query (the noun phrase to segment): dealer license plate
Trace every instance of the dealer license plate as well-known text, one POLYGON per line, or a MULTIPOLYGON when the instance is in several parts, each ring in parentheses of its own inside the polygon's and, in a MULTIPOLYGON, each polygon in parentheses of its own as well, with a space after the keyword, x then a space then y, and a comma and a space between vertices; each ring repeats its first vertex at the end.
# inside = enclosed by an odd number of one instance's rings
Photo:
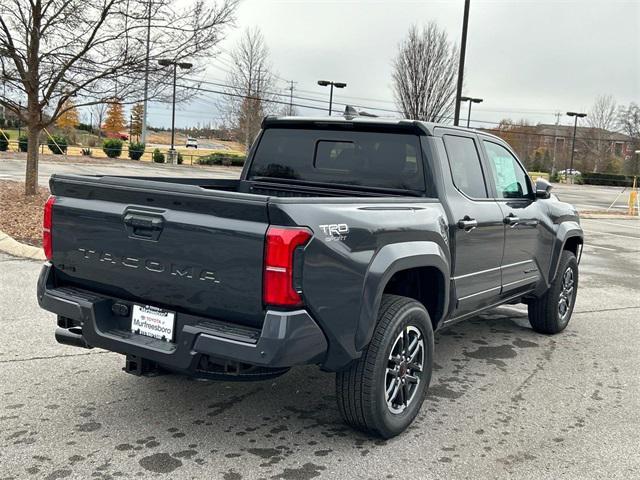
POLYGON ((135 333, 171 342, 174 340, 175 313, 151 306, 134 305, 132 312, 131 331, 135 333))

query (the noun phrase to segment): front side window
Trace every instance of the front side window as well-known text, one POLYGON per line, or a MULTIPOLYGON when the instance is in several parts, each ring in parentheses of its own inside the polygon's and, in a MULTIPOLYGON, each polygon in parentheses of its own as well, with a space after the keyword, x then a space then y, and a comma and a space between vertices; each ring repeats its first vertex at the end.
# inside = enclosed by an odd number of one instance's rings
POLYGON ((458 189, 469 197, 476 199, 488 198, 483 172, 481 167, 480 158, 473 139, 468 137, 464 137, 451 135, 444 135, 444 141, 454 184, 458 189))
POLYGON ((507 149, 500 145, 489 141, 483 141, 491 167, 493 172, 498 198, 512 199, 527 198, 531 198, 531 191, 529 182, 526 173, 511 153, 507 149))

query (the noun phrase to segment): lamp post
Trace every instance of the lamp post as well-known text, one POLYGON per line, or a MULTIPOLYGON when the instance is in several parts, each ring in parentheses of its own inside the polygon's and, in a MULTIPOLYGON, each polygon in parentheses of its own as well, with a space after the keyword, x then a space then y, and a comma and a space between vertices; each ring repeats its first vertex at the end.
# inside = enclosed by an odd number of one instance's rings
POLYGON ((483 102, 483 99, 479 98, 475 98, 463 96, 464 97, 460 97, 460 102, 464 102, 468 101, 469 103, 468 115, 467 122, 467 128, 471 127, 470 126, 470 122, 471 108, 473 103, 479 103, 483 102))
POLYGON ((330 86, 330 91, 329 112, 329 116, 331 116, 332 112, 333 90, 334 86, 336 88, 344 88, 348 85, 347 84, 342 82, 337 82, 322 80, 321 80, 316 83, 321 86, 330 86))
POLYGON ((162 59, 158 61, 159 65, 166 67, 173 66, 173 82, 172 105, 172 113, 171 136, 171 147, 168 153, 168 157, 169 163, 176 164, 177 162, 177 155, 175 149, 175 114, 176 92, 177 70, 178 66, 182 69, 189 69, 193 66, 191 63, 174 61, 167 59, 162 59))
MULTIPOLYGON (((578 118, 583 118, 587 116, 587 113, 567 112, 566 114, 571 117, 574 117, 574 125, 571 155, 569 172, 571 172, 573 179, 573 167, 575 148, 575 141, 576 137, 577 125, 578 118)), ((567 179, 567 170, 565 170, 565 182, 567 179)))
POLYGON ((458 71, 457 80, 456 97, 454 119, 454 127, 459 125, 460 110, 463 84, 464 69, 466 50, 467 37, 469 14, 470 4, 470 0, 465 0, 463 16, 462 35, 461 40, 458 71))

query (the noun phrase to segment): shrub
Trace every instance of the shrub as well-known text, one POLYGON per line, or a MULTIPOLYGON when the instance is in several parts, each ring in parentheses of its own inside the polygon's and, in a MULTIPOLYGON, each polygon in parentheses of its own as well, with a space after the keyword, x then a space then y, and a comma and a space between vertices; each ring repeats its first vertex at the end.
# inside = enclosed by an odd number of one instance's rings
POLYGON ((165 155, 157 148, 153 150, 152 158, 154 163, 164 163, 165 161, 165 155))
POLYGON ((134 142, 133 142, 129 144, 129 148, 128 155, 130 159, 135 160, 140 160, 140 159, 143 155, 145 151, 145 147, 146 147, 144 143, 134 142))
POLYGON ((6 120, 5 118, 0 118, 0 128, 3 128, 5 126, 6 120))
POLYGON ((63 136, 57 135, 53 135, 48 138, 47 145, 49 149, 52 153, 56 155, 60 155, 66 153, 68 144, 67 139, 63 136))
POLYGON ((576 175, 573 180, 574 185, 575 184, 582 185, 584 184, 584 180, 582 176, 583 175, 576 175))
POLYGON ((86 156, 90 156, 92 155, 92 151, 91 148, 82 148, 81 151, 81 155, 86 156))
POLYGON ((18 142, 19 151, 23 152, 27 152, 28 150, 28 136, 26 135, 20 135, 18 142))
POLYGON ((236 155, 225 153, 214 153, 207 156, 201 157, 198 159, 198 163, 204 165, 222 165, 243 166, 247 157, 243 155, 236 155))
POLYGON ((560 176, 556 170, 550 177, 550 182, 555 183, 559 183, 560 181, 560 176))
POLYGON ((590 172, 582 172, 581 177, 583 184, 616 186, 625 186, 630 187, 633 183, 633 177, 617 174, 600 173, 590 172))
POLYGON ((3 133, 5 134, 0 134, 0 151, 7 151, 8 149, 9 143, 8 138, 9 140, 10 136, 8 133, 3 133))
POLYGON ((123 144, 123 140, 112 138, 107 138, 103 143, 103 150, 106 155, 110 158, 117 158, 121 156, 123 144))
POLYGON ((184 160, 183 155, 179 152, 177 152, 177 164, 179 165, 183 164, 184 160))
POLYGON ((93 136, 89 136, 86 143, 90 147, 94 147, 98 146, 97 138, 93 136))

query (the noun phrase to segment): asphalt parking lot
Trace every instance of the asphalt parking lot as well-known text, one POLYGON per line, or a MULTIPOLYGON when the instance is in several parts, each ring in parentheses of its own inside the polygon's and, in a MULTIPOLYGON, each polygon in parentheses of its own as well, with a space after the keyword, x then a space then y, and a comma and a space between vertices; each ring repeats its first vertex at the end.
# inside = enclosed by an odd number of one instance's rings
MULTIPOLYGON (((627 479, 640 477, 640 272, 640 221, 584 219, 586 238, 576 311, 566 332, 554 337, 535 334, 529 327, 523 306, 506 306, 437 334, 434 376, 430 393, 415 424, 403 435, 387 442, 366 437, 342 425, 334 400, 334 376, 312 367, 298 368, 275 380, 256 383, 200 382, 177 376, 138 378, 122 373, 123 357, 98 350, 85 351, 57 344, 53 337, 55 317, 37 307, 34 288, 41 263, 0 255, 0 479, 172 478, 257 479, 365 478, 420 478, 627 479)), ((594 197, 587 188, 583 202, 587 205, 594 197)))

